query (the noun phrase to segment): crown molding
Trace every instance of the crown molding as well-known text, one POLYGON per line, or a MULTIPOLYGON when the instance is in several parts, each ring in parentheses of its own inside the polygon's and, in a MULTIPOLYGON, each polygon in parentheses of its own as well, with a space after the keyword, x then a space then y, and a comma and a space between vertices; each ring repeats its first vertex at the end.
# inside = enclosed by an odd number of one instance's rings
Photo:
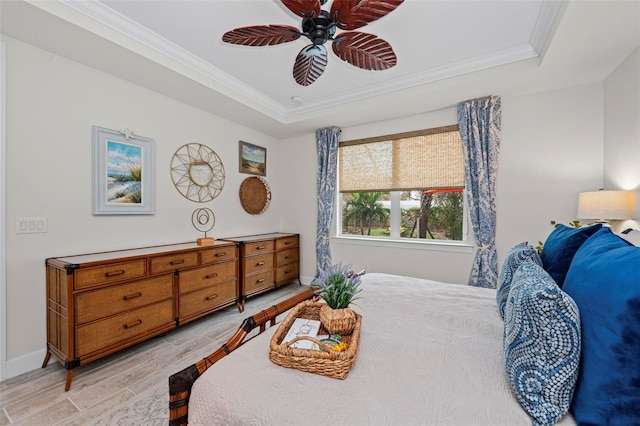
POLYGON ((358 99, 363 99, 418 86, 470 73, 538 57, 537 53, 530 43, 486 55, 431 69, 424 72, 412 74, 408 76, 387 81, 383 84, 369 85, 356 90, 344 92, 337 96, 327 97, 289 109, 287 117, 291 119, 295 116, 309 113, 319 109, 326 108, 358 99))
MULTIPOLYGON (((282 122, 285 111, 284 106, 253 88, 156 33, 142 26, 99 1, 75 0, 55 0, 60 3, 89 18, 95 22, 114 31, 125 38, 149 49, 156 54, 150 54, 134 47, 131 43, 124 43, 120 36, 118 39, 101 34, 109 40, 150 59, 164 66, 195 80, 208 87, 282 122)), ((84 27, 90 31, 93 29, 84 27)))
POLYGON ((562 14, 561 12, 565 10, 568 3, 566 0, 559 1, 557 0, 545 0, 542 4, 542 6, 536 22, 530 40, 530 44, 542 59, 551 40, 551 36, 559 22, 559 19, 562 14))

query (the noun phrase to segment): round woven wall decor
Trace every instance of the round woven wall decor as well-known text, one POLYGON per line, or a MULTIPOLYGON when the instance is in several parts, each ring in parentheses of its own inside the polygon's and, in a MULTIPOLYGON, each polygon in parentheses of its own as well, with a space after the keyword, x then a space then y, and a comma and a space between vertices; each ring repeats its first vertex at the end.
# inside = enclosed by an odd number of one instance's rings
POLYGON ((212 149, 205 145, 197 143, 192 143, 181 146, 175 153, 171 162, 171 177, 176 188, 184 197, 192 201, 202 203, 210 201, 218 196, 222 190, 224 185, 225 175, 224 167, 220 158, 212 149))
POLYGON ((268 209, 271 199, 271 194, 269 186, 265 179, 256 175, 255 177, 250 177, 245 179, 240 186, 239 193, 240 202, 245 211, 251 214, 262 214, 268 209))

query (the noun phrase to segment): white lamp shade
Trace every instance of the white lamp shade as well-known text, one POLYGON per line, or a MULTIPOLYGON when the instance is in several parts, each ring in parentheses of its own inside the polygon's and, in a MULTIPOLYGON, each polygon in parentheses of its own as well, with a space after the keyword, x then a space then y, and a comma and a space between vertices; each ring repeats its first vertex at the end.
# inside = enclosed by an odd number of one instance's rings
POLYGON ((631 198, 628 191, 611 191, 599 190, 601 191, 583 192, 579 194, 577 214, 577 219, 590 219, 606 221, 607 220, 624 220, 632 218, 631 198))

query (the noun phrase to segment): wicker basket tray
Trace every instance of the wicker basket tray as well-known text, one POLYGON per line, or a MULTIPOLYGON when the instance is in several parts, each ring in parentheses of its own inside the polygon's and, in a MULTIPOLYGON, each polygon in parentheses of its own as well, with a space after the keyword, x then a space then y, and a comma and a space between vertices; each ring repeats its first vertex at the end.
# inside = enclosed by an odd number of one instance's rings
MULTIPOLYGON (((346 378, 357 354, 362 319, 361 315, 356 313, 357 321, 351 334, 342 336, 342 341, 348 344, 347 349, 342 352, 333 351, 317 340, 309 337, 298 337, 288 342, 282 342, 293 322, 298 318, 320 320, 320 312, 321 303, 312 300, 302 302, 292 309, 271 338, 269 358, 273 363, 284 367, 291 368, 339 379, 346 378), (316 350, 291 347, 294 342, 303 339, 311 340, 330 350, 316 350)), ((327 333, 321 328, 320 333, 327 333)))

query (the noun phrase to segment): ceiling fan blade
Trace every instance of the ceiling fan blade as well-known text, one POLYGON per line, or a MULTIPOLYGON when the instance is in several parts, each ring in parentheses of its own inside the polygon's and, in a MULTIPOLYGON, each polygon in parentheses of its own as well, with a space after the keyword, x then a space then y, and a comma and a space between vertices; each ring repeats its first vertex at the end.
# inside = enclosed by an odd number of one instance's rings
POLYGON ((296 58, 293 70, 293 76, 297 83, 303 86, 308 86, 317 80, 323 73, 327 64, 327 52, 324 46, 320 45, 316 46, 312 44, 302 49, 296 58))
POLYGON ((384 40, 374 35, 360 32, 347 32, 341 34, 333 43, 333 51, 339 58, 359 68, 370 70, 383 70, 388 69, 396 65, 397 59, 395 54, 390 44, 384 40))
POLYGON ((405 0, 334 0, 331 9, 330 17, 335 20, 337 16, 338 26, 340 29, 351 30, 356 29, 387 15, 398 7, 405 0))
POLYGON ((321 8, 320 0, 281 0, 284 5, 291 11, 295 14, 301 17, 306 17, 313 18, 319 16, 321 8))
POLYGON ((237 28, 227 32, 222 37, 222 41, 227 43, 250 46, 258 46, 275 45, 293 41, 299 38, 301 34, 296 27, 285 25, 267 25, 265 26, 253 26, 237 28))

